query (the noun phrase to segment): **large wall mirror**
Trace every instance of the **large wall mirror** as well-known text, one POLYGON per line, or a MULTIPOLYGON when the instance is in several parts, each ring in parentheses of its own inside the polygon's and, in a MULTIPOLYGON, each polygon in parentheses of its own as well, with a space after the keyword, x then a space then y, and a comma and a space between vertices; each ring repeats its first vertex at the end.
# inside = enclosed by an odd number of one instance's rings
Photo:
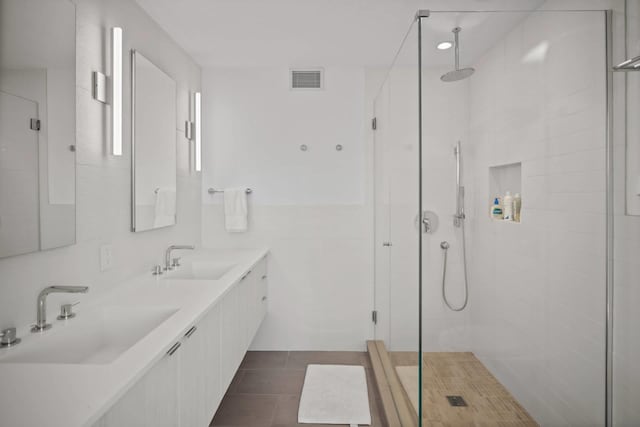
POLYGON ((75 244, 76 191, 75 174, 75 7, 70 0, 0 0, 0 258, 75 244))
POLYGON ((168 75, 137 51, 132 51, 132 153, 132 185, 133 189, 132 218, 133 230, 137 232, 174 225, 176 221, 176 187, 177 183, 176 170, 176 112, 177 90, 176 82, 168 75))

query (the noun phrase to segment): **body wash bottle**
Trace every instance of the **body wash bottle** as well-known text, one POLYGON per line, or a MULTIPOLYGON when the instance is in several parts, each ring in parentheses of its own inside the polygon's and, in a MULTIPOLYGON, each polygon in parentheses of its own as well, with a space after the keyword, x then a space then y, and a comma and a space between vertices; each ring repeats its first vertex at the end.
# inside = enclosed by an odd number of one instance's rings
POLYGON ((498 220, 502 220, 503 218, 503 211, 502 207, 500 203, 499 197, 495 197, 494 200, 493 204, 490 209, 490 214, 491 218, 498 220))

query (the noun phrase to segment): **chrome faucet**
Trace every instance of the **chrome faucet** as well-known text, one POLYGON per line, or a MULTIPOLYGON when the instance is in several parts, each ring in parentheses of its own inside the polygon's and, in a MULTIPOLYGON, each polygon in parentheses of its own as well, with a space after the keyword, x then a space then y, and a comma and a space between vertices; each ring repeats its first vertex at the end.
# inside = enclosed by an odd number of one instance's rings
POLYGON ((45 288, 39 293, 37 301, 37 323, 31 327, 31 332, 41 332, 50 328, 52 326, 46 322, 46 297, 51 293, 86 293, 90 289, 86 286, 50 286, 45 288))
POLYGON ((196 246, 192 245, 171 245, 166 249, 165 254, 165 263, 164 270, 172 270, 173 268, 171 264, 171 253, 173 250, 182 249, 194 250, 196 246))

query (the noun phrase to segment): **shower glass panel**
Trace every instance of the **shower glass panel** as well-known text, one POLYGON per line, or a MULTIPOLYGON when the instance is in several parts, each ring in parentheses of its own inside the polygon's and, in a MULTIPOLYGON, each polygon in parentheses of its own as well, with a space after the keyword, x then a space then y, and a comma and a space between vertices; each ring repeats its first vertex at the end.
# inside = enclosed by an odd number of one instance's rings
POLYGON ((376 77, 382 84, 374 103, 375 126, 374 137, 375 198, 375 306, 376 314, 375 337, 388 353, 388 375, 398 375, 407 390, 412 390, 411 401, 394 397, 396 406, 403 409, 397 414, 402 425, 417 425, 419 378, 418 368, 420 311, 419 260, 420 235, 419 208, 420 181, 419 176, 419 107, 418 24, 414 22, 407 34, 390 70, 381 71, 376 77))
POLYGON ((377 76, 382 86, 375 100, 375 282, 376 338, 387 349, 394 381, 404 390, 394 401, 400 418, 404 409, 412 415, 403 425, 605 425, 612 397, 607 394, 607 362, 612 361, 607 318, 607 257, 612 237, 607 231, 613 214, 607 191, 611 182, 609 124, 607 54, 608 15, 601 11, 423 12, 414 20, 390 69, 377 76))
MULTIPOLYGON (((456 425, 604 425, 606 416, 606 247, 607 119, 606 16, 603 11, 539 12, 433 12, 419 20, 420 46, 422 206, 403 202, 403 212, 432 211, 439 219, 438 229, 422 235, 422 426, 440 423, 456 425), (436 48, 441 41, 452 41, 452 49, 443 50, 436 48)), ((415 149, 399 151, 406 156, 406 179, 417 179, 415 149)), ((402 117, 407 138, 417 126, 417 118, 402 117)), ((411 93, 401 93, 391 80, 392 95, 405 97, 405 107, 415 99, 411 93)), ((404 184, 394 191, 414 190, 421 184, 404 184)), ((401 284, 415 285, 415 274, 401 284)), ((389 341, 394 350, 396 339, 391 329, 389 341)), ((405 217, 406 242, 412 242, 405 217)), ((402 286, 392 279, 391 288, 402 286)))

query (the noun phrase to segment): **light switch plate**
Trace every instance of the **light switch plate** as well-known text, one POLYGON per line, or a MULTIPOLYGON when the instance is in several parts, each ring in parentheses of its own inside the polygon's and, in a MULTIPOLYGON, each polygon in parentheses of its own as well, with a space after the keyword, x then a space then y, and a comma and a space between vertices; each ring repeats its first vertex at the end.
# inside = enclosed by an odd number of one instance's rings
POLYGON ((103 103, 107 103, 107 82, 106 75, 100 72, 94 71, 93 74, 93 97, 98 101, 103 103))
POLYGON ((100 271, 106 271, 111 269, 113 264, 113 248, 111 244, 107 244, 100 247, 100 271))

